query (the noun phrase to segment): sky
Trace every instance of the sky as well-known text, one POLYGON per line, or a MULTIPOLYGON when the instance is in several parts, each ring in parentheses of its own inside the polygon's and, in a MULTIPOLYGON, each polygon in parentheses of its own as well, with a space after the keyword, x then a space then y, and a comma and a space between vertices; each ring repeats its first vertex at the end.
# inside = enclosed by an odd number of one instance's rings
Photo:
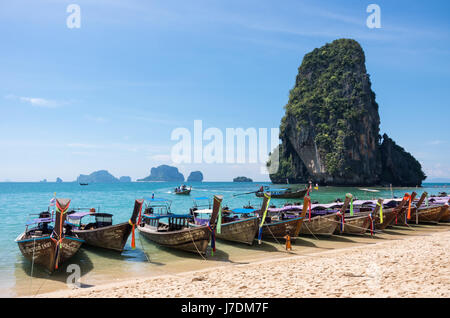
MULTIPOLYGON (((430 181, 434 178, 450 178, 450 20, 450 1, 318 1, 215 0, 195 1, 82 0, 60 1, 17 0, 0 2, 0 181, 37 181, 42 179, 72 181, 79 175, 105 169, 117 176, 130 176, 134 179, 148 176, 151 168, 163 164, 173 164, 171 153, 177 141, 170 138, 175 128, 185 128, 193 132, 194 120, 202 120, 203 129, 216 128, 225 133, 226 128, 278 128, 303 55, 338 38, 353 38, 360 43, 366 53, 366 64, 379 107, 382 134, 386 133, 420 161, 430 181), (366 7, 372 3, 379 5, 381 12, 381 28, 368 28, 366 7), (79 4, 81 28, 67 28, 68 4, 79 4)), ((260 170, 262 163, 227 163, 225 164, 187 163, 175 164, 186 177, 192 170, 202 170, 206 181, 231 181, 235 176, 244 175, 258 181, 270 180, 260 170)))

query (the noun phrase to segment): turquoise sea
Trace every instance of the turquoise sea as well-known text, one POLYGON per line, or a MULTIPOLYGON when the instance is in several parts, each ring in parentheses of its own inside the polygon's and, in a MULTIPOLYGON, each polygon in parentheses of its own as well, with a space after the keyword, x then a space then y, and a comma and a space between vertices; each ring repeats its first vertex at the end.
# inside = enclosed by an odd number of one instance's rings
MULTIPOLYGON (((24 229, 26 220, 34 217, 29 214, 35 214, 47 209, 50 200, 56 191, 56 197, 72 199, 71 207, 93 207, 101 211, 114 214, 113 223, 127 222, 131 214, 135 199, 151 197, 153 192, 158 197, 172 200, 172 213, 186 213, 193 204, 193 198, 206 196, 211 197, 215 194, 224 195, 224 204, 232 208, 241 207, 249 203, 256 207, 261 204, 261 200, 252 194, 233 197, 233 195, 257 190, 260 185, 269 185, 269 183, 248 183, 214 182, 192 183, 193 190, 190 196, 173 195, 173 189, 179 184, 167 182, 137 183, 129 183, 80 185, 76 183, 0 183, 0 296, 32 295, 42 292, 66 288, 65 282, 67 275, 63 268, 50 277, 38 268, 32 268, 29 262, 23 258, 14 240, 24 229)), ((130 246, 131 236, 123 254, 86 248, 81 249, 73 261, 81 265, 82 281, 85 287, 106 281, 184 271, 197 268, 198 263, 204 261, 200 256, 177 252, 158 247, 136 234, 137 249, 132 250, 130 246)), ((345 193, 351 193, 360 199, 397 196, 401 197, 406 192, 416 191, 420 195, 424 190, 433 195, 439 192, 450 192, 450 184, 433 184, 429 183, 420 188, 394 188, 392 194, 389 188, 370 188, 381 191, 376 193, 363 191, 356 188, 330 187, 319 187, 318 191, 314 190, 311 195, 312 201, 326 203, 345 196, 345 193)), ((233 253, 251 253, 253 249, 272 249, 269 245, 261 247, 227 246, 228 243, 218 243, 216 256, 208 257, 208 262, 230 262, 233 253)), ((271 204, 281 206, 287 201, 284 199, 272 199, 271 204)))

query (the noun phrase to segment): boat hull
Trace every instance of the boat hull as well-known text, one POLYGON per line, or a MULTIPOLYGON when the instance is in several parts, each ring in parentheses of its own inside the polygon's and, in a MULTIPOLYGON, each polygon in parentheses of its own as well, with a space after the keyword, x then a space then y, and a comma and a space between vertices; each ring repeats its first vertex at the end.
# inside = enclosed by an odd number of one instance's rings
POLYGON ((128 222, 124 222, 119 224, 103 227, 97 229, 87 230, 73 230, 74 233, 80 238, 84 240, 86 244, 91 246, 114 250, 117 251, 122 252, 126 243, 131 232, 132 227, 128 222))
POLYGON ((58 250, 59 256, 58 258, 56 253, 57 249, 57 243, 49 237, 42 237, 34 239, 23 239, 26 233, 22 233, 16 240, 16 241, 23 256, 30 261, 41 266, 51 273, 56 269, 56 265, 60 265, 76 254, 84 241, 74 237, 64 237, 58 250))
POLYGON ((438 221, 441 222, 450 222, 450 208, 447 208, 447 209, 443 214, 440 220, 438 221))
POLYGON ((366 233, 370 226, 370 220, 367 214, 363 216, 361 216, 345 217, 344 229, 342 230, 341 231, 341 226, 339 223, 337 227, 336 226, 335 234, 358 235, 362 235, 366 233))
POLYGON ((299 217, 301 218, 297 218, 289 220, 278 221, 271 223, 265 223, 262 228, 263 238, 271 239, 272 238, 284 238, 288 232, 291 237, 298 237, 302 224, 303 218, 299 217))
POLYGON ((163 246, 194 253, 206 254, 206 250, 211 236, 211 230, 206 226, 202 226, 194 228, 188 228, 176 231, 158 232, 156 228, 145 224, 145 225, 138 226, 138 232, 147 239, 163 246))
POLYGON ((339 217, 335 214, 331 214, 329 215, 320 216, 312 217, 311 220, 305 218, 302 225, 300 229, 300 235, 311 235, 330 236, 334 233, 336 229, 339 224, 339 217))
POLYGON ((180 195, 190 195, 191 190, 190 189, 188 190, 177 192, 175 192, 175 194, 180 195))
MULTIPOLYGON (((283 198, 284 199, 300 199, 304 198, 304 197, 307 192, 307 190, 301 190, 299 191, 290 193, 278 194, 271 194, 271 198, 279 199, 283 198)), ((264 197, 264 193, 262 192, 257 192, 255 193, 257 197, 264 197)))
MULTIPOLYGON (((442 209, 442 205, 432 205, 434 206, 422 207, 418 209, 416 208, 411 208, 411 218, 406 222, 409 224, 428 223, 437 224, 446 213, 445 209, 442 209)), ((404 212, 398 222, 401 226, 406 223, 405 220, 407 217, 407 211, 404 212)))
POLYGON ((220 235, 216 230, 216 238, 223 240, 246 244, 253 245, 254 240, 258 230, 259 224, 258 217, 253 217, 247 219, 221 224, 221 231, 220 235))
POLYGON ((397 221, 398 223, 399 217, 405 210, 405 208, 399 210, 395 208, 390 208, 392 209, 387 209, 383 210, 383 223, 380 223, 380 219, 378 215, 376 218, 375 223, 375 228, 378 230, 384 230, 389 226, 393 224, 397 217, 397 221))

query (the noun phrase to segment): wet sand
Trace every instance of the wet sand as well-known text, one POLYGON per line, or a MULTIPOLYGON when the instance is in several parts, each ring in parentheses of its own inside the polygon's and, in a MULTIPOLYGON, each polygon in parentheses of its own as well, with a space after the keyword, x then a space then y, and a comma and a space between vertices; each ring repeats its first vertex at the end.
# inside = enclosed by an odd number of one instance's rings
POLYGON ((248 247, 218 242, 219 253, 205 261, 194 255, 187 257, 183 253, 175 264, 162 264, 159 272, 140 273, 139 277, 127 276, 120 276, 90 287, 89 280, 83 276, 80 281, 88 288, 65 289, 50 293, 35 295, 39 297, 217 297, 424 297, 450 297, 450 223, 435 226, 421 225, 408 228, 395 227, 375 236, 334 236, 330 238, 300 238, 294 243, 292 253, 284 252, 284 245, 277 242, 266 243, 261 246, 248 247))

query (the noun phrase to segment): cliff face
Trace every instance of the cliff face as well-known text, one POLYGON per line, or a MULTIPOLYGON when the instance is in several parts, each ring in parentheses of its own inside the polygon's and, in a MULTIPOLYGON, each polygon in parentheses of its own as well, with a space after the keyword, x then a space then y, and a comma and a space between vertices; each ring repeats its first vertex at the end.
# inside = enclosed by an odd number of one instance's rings
POLYGON ((166 165, 162 165, 155 168, 152 168, 151 171, 150 176, 147 177, 142 179, 136 180, 139 181, 171 181, 184 182, 184 176, 178 170, 178 168, 166 165))
MULTIPOLYGON (((270 176, 274 183, 286 183, 287 178, 292 183, 304 183, 310 180, 316 183, 332 185, 372 185, 380 183, 383 169, 379 140, 379 130, 380 120, 375 95, 371 88, 370 78, 365 66, 365 55, 358 42, 348 39, 340 39, 313 51, 305 56, 299 70, 294 88, 290 92, 289 100, 285 108, 286 112, 281 122, 280 135, 282 142, 280 149, 280 170, 270 176)), ((423 180, 416 179, 419 185, 423 180)))
POLYGON ((382 172, 381 179, 383 183, 390 184, 394 186, 415 186, 421 183, 426 177, 422 170, 419 162, 409 153, 399 146, 385 134, 383 136, 383 141, 380 147, 382 166, 382 172))

